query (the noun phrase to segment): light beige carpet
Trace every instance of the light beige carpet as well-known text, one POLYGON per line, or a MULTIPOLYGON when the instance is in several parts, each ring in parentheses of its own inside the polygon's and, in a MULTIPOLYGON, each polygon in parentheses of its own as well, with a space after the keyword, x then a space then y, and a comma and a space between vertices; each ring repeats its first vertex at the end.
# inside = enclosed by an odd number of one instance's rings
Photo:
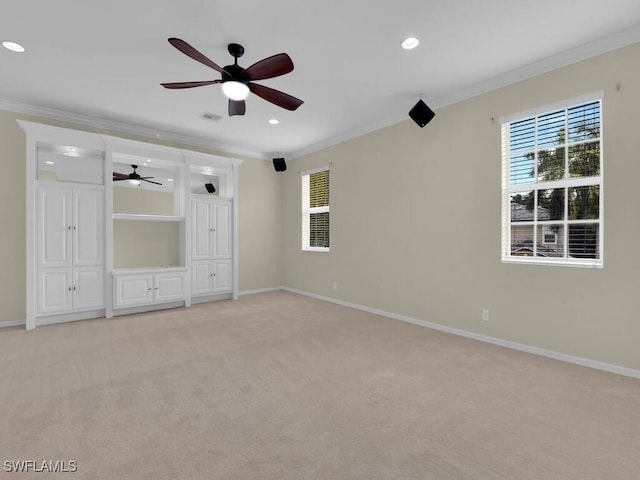
MULTIPOLYGON (((368 479, 607 479, 640 479, 640 381, 493 346, 285 292, 275 292, 177 310, 41 327, 29 332, 16 328, 0 330, 0 477, 23 478, 22 474, 6 473, 4 462, 23 459, 76 461, 78 472, 52 475, 56 478, 109 479, 368 479)), ((32 473, 23 477, 46 478, 44 474, 32 473)))

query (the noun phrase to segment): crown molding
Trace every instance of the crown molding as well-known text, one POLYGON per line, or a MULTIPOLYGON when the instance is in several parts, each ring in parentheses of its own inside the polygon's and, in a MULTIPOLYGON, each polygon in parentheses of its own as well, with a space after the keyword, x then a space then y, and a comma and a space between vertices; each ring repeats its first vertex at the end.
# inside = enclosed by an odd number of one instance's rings
POLYGON ((441 97, 432 99, 431 103, 437 108, 448 106, 494 90, 508 86, 558 69, 632 44, 640 42, 640 25, 621 31, 614 34, 565 51, 493 77, 469 87, 441 97))
MULTIPOLYGON (((490 78, 463 89, 438 97, 429 99, 430 106, 435 109, 446 107, 468 99, 557 69, 629 45, 640 42, 640 24, 633 27, 599 39, 527 65, 490 78)), ((18 113, 83 125, 159 140, 203 148, 235 155, 264 159, 271 158, 266 153, 243 149, 205 137, 169 131, 157 126, 141 125, 124 121, 105 119, 94 116, 23 103, 13 100, 0 98, 0 109, 18 113)), ((301 149, 290 152, 288 156, 291 159, 299 158, 325 149, 335 145, 393 125, 407 120, 406 114, 398 114, 363 126, 348 132, 331 137, 301 149)))
POLYGON ((300 158, 305 156, 325 149, 330 147, 359 137, 375 131, 383 129, 406 120, 407 116, 405 113, 401 115, 396 115, 392 117, 388 117, 379 121, 371 123, 346 133, 330 137, 322 141, 292 152, 286 157, 292 159, 300 158))
POLYGON ((17 113, 76 124, 153 139, 182 144, 186 146, 205 148, 231 155, 238 155, 263 159, 267 158, 264 153, 250 150, 241 149, 204 137, 168 131, 158 127, 135 124, 123 121, 106 119, 94 116, 29 104, 8 99, 0 98, 0 109, 17 113))
MULTIPOLYGON (((463 89, 442 96, 429 99, 429 105, 434 109, 446 107, 463 101, 549 72, 620 48, 640 42, 640 24, 633 27, 579 46, 490 78, 463 89)), ((407 113, 382 120, 344 134, 329 138, 291 153, 291 159, 299 158, 366 134, 407 120, 407 113)))

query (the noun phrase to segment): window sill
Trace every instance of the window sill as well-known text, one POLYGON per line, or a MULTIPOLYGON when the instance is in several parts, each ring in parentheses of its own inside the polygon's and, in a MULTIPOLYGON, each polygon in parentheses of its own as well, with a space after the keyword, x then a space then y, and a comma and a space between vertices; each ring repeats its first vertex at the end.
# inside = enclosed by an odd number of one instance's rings
POLYGON ((304 252, 322 252, 329 253, 330 251, 330 249, 329 248, 319 247, 306 247, 302 248, 303 253, 304 252))
POLYGON ((530 265, 552 266, 573 267, 583 268, 600 269, 604 268, 602 260, 596 260, 582 261, 575 259, 554 259, 556 260, 548 259, 533 258, 521 257, 517 258, 511 257, 502 257, 502 263, 530 265))

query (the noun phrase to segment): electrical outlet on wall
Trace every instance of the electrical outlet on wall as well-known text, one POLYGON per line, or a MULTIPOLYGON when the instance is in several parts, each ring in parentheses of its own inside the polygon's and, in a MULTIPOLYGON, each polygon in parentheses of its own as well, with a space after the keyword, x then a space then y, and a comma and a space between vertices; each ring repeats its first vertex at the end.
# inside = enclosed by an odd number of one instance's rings
POLYGON ((489 321, 489 310, 487 309, 482 309, 482 317, 481 317, 483 321, 489 321))
POLYGON ((332 289, 335 290, 337 290, 337 283, 335 280, 332 285, 332 289))

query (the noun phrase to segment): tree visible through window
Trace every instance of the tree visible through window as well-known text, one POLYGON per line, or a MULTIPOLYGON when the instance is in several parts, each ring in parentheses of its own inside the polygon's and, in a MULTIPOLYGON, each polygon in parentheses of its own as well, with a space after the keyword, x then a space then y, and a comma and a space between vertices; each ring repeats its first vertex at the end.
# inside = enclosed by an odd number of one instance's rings
POLYGON ((547 113, 522 118, 502 124, 503 146, 503 260, 601 266, 602 256, 601 139, 601 100, 555 109, 547 113))
POLYGON ((327 167, 314 171, 302 173, 302 250, 328 251, 330 243, 329 228, 329 169, 327 167))

